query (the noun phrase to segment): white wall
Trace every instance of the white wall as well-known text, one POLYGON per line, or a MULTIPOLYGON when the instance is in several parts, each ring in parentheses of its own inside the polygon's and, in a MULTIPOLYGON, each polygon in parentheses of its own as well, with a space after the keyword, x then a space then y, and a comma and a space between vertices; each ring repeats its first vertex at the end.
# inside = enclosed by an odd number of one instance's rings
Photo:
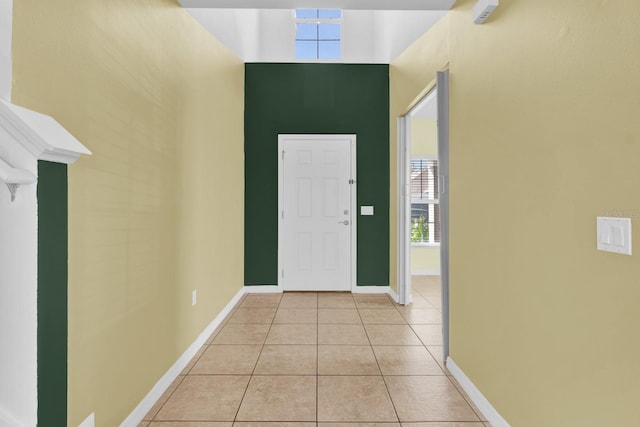
MULTIPOLYGON (((15 202, 11 202, 9 190, 4 183, 0 184, 0 346, 0 427, 35 426, 37 419, 37 216, 36 185, 22 186, 18 190, 15 202)), ((13 142, 9 136, 0 127, 0 157, 13 166, 23 168, 37 175, 37 160, 21 146, 13 142)))

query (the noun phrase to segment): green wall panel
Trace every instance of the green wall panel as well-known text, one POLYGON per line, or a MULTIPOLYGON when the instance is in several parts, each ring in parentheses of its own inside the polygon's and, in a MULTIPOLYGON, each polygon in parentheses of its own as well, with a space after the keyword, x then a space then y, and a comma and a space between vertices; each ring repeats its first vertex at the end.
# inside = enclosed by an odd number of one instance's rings
POLYGON ((37 350, 38 372, 38 427, 67 426, 67 302, 68 250, 67 165, 40 161, 38 167, 38 280, 38 337, 37 350))
POLYGON ((278 161, 277 154, 278 134, 357 134, 357 205, 375 205, 375 215, 367 217, 357 216, 357 285, 389 285, 389 65, 339 64, 246 64, 245 79, 245 285, 277 285, 278 193, 278 161))

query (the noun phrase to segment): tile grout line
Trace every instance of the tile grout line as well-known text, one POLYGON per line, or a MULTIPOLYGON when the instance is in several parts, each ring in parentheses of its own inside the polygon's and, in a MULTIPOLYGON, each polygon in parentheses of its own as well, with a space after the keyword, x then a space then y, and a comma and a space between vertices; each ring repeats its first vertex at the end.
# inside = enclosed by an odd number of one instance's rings
POLYGON ((368 332, 365 326, 364 327, 364 322, 360 313, 360 310, 357 306, 356 308, 363 324, 363 329, 365 330, 365 334, 369 343, 369 347, 370 347, 376 361, 377 366, 390 402, 391 402, 396 418, 397 423, 400 424, 400 420, 398 412, 395 404, 394 403, 390 393, 389 388, 387 384, 381 368, 376 354, 368 332))
MULTIPOLYGON (((206 349, 199 354, 200 350, 196 354, 197 358, 193 361, 193 363, 190 368, 186 371, 184 375, 178 375, 178 377, 182 376, 183 377, 170 394, 150 420, 142 420, 145 421, 149 421, 149 423, 164 420, 156 420, 158 415, 167 403, 175 393, 179 387, 189 375, 193 368, 211 345, 211 343, 207 344, 206 343, 201 347, 206 349)), ((217 337, 216 331, 219 327, 221 331, 240 305, 245 299, 247 295, 244 295, 237 303, 232 309, 228 315, 223 320, 222 324, 212 332, 212 336, 215 332, 217 337)), ((191 359, 187 364, 191 364, 191 359)), ((208 341, 210 337, 206 340, 208 341)))
POLYGON ((241 407, 246 396, 247 392, 252 380, 254 377, 256 368, 261 356, 265 346, 275 318, 284 294, 282 294, 279 300, 270 323, 269 322, 269 327, 262 342, 262 344, 253 368, 241 399, 240 400, 236 413, 232 422, 232 426, 237 422, 238 422, 237 418, 241 407))

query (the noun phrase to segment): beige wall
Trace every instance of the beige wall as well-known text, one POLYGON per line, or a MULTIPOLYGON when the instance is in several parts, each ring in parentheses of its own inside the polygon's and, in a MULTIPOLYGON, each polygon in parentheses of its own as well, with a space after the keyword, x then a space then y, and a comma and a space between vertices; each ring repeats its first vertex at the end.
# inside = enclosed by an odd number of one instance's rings
POLYGON ((411 130, 411 158, 437 158, 437 120, 433 119, 412 117, 410 122, 411 130))
POLYGON ((638 255, 620 256, 595 250, 595 217, 610 212, 631 211, 638 240, 640 169, 640 103, 640 3, 634 0, 607 1, 545 0, 504 1, 485 25, 472 25, 471 1, 460 0, 450 14, 391 65, 392 179, 395 175, 395 122, 419 92, 433 80, 435 71, 449 64, 451 75, 451 179, 451 356, 512 426, 632 426, 639 420, 640 341, 638 337, 640 289, 638 255))
POLYGON ((421 274, 435 275, 440 273, 440 250, 439 246, 411 246, 411 273, 420 275, 421 274))
POLYGON ((76 426, 94 410, 98 427, 118 426, 243 284, 243 64, 200 27, 174 0, 55 1, 22 1, 14 3, 14 102, 53 116, 94 152, 92 157, 83 159, 69 168, 69 426, 76 426), (198 305, 191 307, 191 290, 198 289, 198 305))

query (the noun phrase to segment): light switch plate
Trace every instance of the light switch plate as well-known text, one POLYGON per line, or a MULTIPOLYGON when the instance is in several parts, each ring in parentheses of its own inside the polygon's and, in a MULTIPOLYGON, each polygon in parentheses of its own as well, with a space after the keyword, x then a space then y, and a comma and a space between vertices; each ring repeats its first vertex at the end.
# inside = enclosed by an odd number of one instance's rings
POLYGON ((630 255, 632 254, 631 227, 631 218, 605 217, 597 217, 597 249, 602 251, 630 255))
POLYGON ((374 206, 361 206, 361 215, 364 216, 370 216, 374 215, 374 206))

